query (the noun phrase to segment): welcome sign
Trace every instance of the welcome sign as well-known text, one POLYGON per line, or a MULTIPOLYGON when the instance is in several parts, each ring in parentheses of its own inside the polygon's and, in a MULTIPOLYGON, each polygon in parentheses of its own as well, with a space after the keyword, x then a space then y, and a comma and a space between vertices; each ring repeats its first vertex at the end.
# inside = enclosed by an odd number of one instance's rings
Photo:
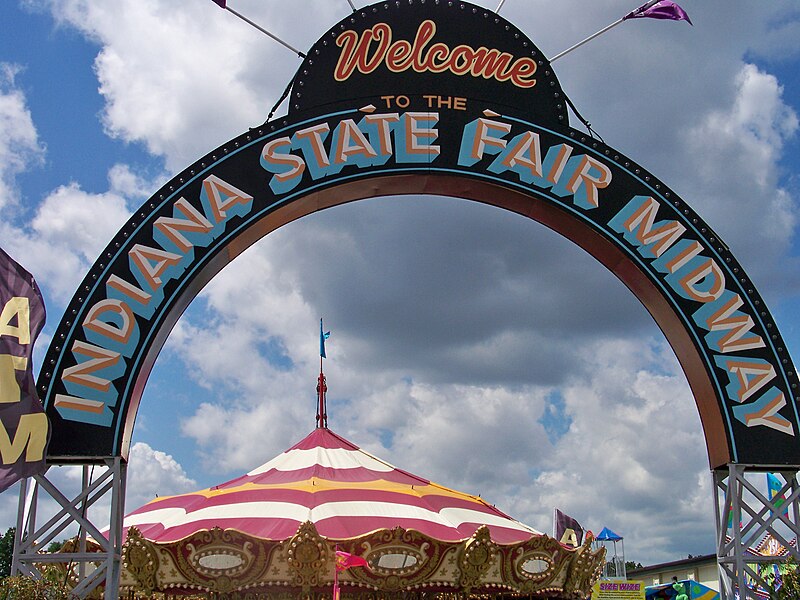
POLYGON ((137 211, 104 251, 75 295, 49 349, 38 384, 54 429, 48 455, 62 459, 126 455, 136 411, 149 371, 173 324, 201 288, 226 264, 258 239, 284 224, 312 212, 354 200, 392 194, 441 194, 489 203, 543 223, 579 244, 615 273, 647 307, 676 351, 693 391, 704 427, 711 468, 734 462, 772 466, 800 465, 796 373, 774 322, 754 286, 725 245, 691 208, 662 182, 616 150, 569 127, 563 91, 548 62, 526 36, 494 12, 462 2, 407 0, 379 3, 353 13, 326 33, 309 51, 292 84, 288 117, 242 134, 180 173, 137 211))

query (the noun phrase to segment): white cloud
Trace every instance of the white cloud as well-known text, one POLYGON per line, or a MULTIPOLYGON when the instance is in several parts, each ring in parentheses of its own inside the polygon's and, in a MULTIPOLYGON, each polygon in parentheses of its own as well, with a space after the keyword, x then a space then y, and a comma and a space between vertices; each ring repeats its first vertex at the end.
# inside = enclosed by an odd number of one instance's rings
POLYGON ((30 113, 24 93, 16 87, 15 78, 21 67, 0 61, 0 211, 7 210, 19 202, 19 191, 16 184, 16 176, 43 162, 45 149, 39 138, 30 113))
POLYGON ((704 553, 713 550, 713 530, 711 482, 700 423, 692 396, 670 350, 661 344, 649 348, 638 342, 613 342, 594 345, 581 352, 581 360, 589 363, 589 375, 579 377, 562 390, 567 412, 572 421, 568 431, 556 444, 554 452, 539 464, 540 475, 509 497, 511 512, 546 531, 551 529, 550 517, 553 506, 563 510, 597 533, 605 525, 624 536, 629 560, 654 562, 673 559, 683 553, 704 553))
POLYGON ((47 196, 38 208, 28 228, 7 229, 11 247, 25 257, 24 265, 50 293, 57 302, 62 303, 71 297, 88 269, 119 228, 125 223, 130 213, 124 198, 114 191, 101 194, 94 194, 83 191, 75 182, 60 187, 47 196))
POLYGON ((96 261, 101 252, 131 215, 131 206, 148 197, 155 187, 152 181, 134 172, 127 165, 116 164, 108 172, 109 190, 100 194, 84 191, 77 182, 73 182, 60 186, 47 195, 37 207, 30 220, 17 227, 11 221, 0 224, 0 230, 7 250, 24 258, 19 259, 25 268, 34 275, 47 294, 48 309, 52 300, 56 307, 63 304, 72 296, 91 265, 96 261))
MULTIPOLYGON (((367 448, 401 467, 450 487, 481 495, 489 501, 508 503, 508 498, 500 494, 529 480, 531 471, 540 467, 551 453, 552 448, 539 420, 544 410, 544 391, 527 388, 515 391, 498 387, 485 387, 461 385, 432 385, 421 383, 407 383, 403 398, 377 390, 369 398, 353 400, 350 407, 357 419, 347 420, 353 429, 366 427, 372 432, 390 431, 392 436, 379 447, 373 448, 374 442, 367 448)), ((347 408, 336 410, 348 414, 347 408)), ((365 446, 363 440, 352 440, 365 446)))
POLYGON ((138 442, 131 447, 129 458, 126 503, 126 513, 130 512, 157 496, 163 496, 179 494, 194 491, 199 487, 195 480, 189 477, 182 466, 170 455, 158 450, 154 449, 146 443, 138 442))
MULTIPOLYGON (((164 0, 135 1, 125 0, 111 4, 72 0, 49 0, 49 5, 57 19, 79 30, 101 46, 94 63, 105 104, 102 117, 107 133, 128 142, 142 142, 151 153, 164 157, 170 170, 180 169, 247 128, 261 124, 300 63, 297 57, 233 15, 207 2, 184 3, 179 6, 164 0)), ((257 3, 243 4, 236 9, 278 33, 294 38, 305 7, 257 3)), ((320 17, 319 31, 328 22, 323 15, 334 13, 328 3, 316 2, 313 9, 320 17)))
MULTIPOLYGON (((126 504, 125 512, 128 513, 154 498, 156 494, 161 496, 179 494, 196 490, 198 486, 194 480, 188 477, 183 468, 173 457, 144 443, 135 443, 131 449, 128 466, 126 504)), ((70 500, 76 498, 81 491, 83 483, 83 468, 78 466, 51 466, 45 475, 56 488, 70 500)), ((19 499, 19 484, 15 484, 0 496, 0 522, 16 527, 16 516, 19 499)), ((108 528, 112 493, 108 492, 89 508, 89 519, 101 531, 108 528)), ((40 488, 35 525, 40 528, 62 509, 48 493, 40 488)), ((90 466, 88 471, 89 483, 97 481, 106 471, 105 466, 90 466)), ((66 529, 57 534, 53 541, 62 541, 77 534, 77 527, 74 523, 66 529)), ((28 485, 33 486, 32 478, 28 485)))
POLYGON ((121 164, 116 164, 109 170, 108 174, 109 190, 127 199, 129 204, 134 199, 142 202, 151 196, 154 192, 163 182, 165 178, 165 174, 160 174, 152 178, 148 178, 134 171, 129 165, 121 164))
POLYGON ((189 374, 199 383, 209 389, 219 404, 203 403, 182 425, 182 432, 196 441, 208 469, 217 472, 246 471, 292 444, 297 433, 314 426, 313 397, 316 376, 309 359, 316 356, 316 336, 302 333, 314 329, 316 320, 291 279, 295 272, 280 270, 268 259, 266 249, 259 247, 246 252, 214 279, 198 302, 200 309, 178 323, 167 344, 167 350, 176 353, 186 362, 189 374))
POLYGON ((797 280, 797 275, 783 263, 788 257, 798 221, 795 215, 799 202, 780 183, 779 163, 784 145, 798 130, 798 115, 782 98, 783 89, 773 75, 765 73, 752 64, 744 64, 735 79, 736 92, 729 107, 710 112, 699 125, 686 132, 686 149, 690 156, 696 157, 687 173, 695 179, 697 194, 695 207, 729 245, 757 281, 777 285, 782 280, 797 280))

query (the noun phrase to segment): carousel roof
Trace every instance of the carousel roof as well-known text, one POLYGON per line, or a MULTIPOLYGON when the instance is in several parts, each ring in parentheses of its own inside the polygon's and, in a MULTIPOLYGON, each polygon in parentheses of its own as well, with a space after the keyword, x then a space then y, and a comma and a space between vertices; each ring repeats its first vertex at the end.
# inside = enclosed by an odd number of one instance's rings
MULTIPOLYGON (((273 600, 327 593, 332 584, 347 591, 343 598, 378 597, 371 594, 411 594, 410 598, 444 597, 456 592, 472 598, 483 594, 578 599, 586 598, 603 565, 605 550, 593 551, 588 540, 581 548, 572 549, 506 515, 479 497, 455 491, 397 468, 368 453, 328 429, 325 402, 326 381, 321 368, 318 383, 317 429, 285 452, 241 477, 197 492, 155 499, 125 517, 121 589, 147 594, 157 591, 179 595, 218 593, 273 600), (358 556, 361 565, 339 572, 338 556, 358 556)), ((79 551, 77 541, 65 551, 79 551)))
POLYGON ((157 498, 127 516, 124 522, 124 530, 135 525, 145 539, 158 543, 174 542, 215 527, 237 531, 259 539, 278 541, 291 538, 302 523, 312 522, 321 537, 333 540, 353 539, 379 530, 398 527, 419 532, 431 538, 445 542, 454 542, 470 538, 482 524, 487 526, 492 540, 500 545, 521 542, 541 533, 513 519, 479 497, 452 490, 397 468, 370 454, 325 427, 320 427, 285 452, 243 476, 210 488, 187 494, 157 498))

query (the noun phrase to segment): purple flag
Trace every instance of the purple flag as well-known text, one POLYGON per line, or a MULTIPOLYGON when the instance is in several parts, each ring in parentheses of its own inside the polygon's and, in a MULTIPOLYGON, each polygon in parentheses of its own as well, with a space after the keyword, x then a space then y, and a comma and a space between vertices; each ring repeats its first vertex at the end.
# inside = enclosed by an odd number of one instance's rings
POLYGON ((0 248, 0 493, 17 481, 45 470, 45 454, 50 432, 48 420, 36 393, 32 367, 32 351, 35 341, 45 322, 45 309, 42 297, 32 276, 0 248))
POLYGON ((226 5, 226 1, 228 0, 211 0, 214 2, 222 8, 224 9, 227 8, 226 5))
POLYGON ((554 525, 555 539, 561 543, 576 548, 580 546, 582 542, 584 531, 581 525, 573 518, 560 511, 559 509, 555 509, 555 521, 554 525))
POLYGON ((647 18, 676 20, 684 20, 693 25, 687 13, 676 3, 668 0, 661 0, 648 7, 649 2, 632 11, 622 19, 625 20, 635 18, 647 18))

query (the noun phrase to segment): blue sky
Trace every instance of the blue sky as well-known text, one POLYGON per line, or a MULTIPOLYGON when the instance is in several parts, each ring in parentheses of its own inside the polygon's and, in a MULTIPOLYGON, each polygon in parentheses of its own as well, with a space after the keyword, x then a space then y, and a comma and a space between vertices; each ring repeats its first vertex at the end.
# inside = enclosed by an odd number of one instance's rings
MULTIPOLYGON (((684 378, 664 338, 635 297, 590 257, 539 225, 493 208, 440 197, 367 200, 313 215, 269 235, 217 276, 175 327, 153 371, 138 415, 131 458, 128 509, 153 497, 213 485, 263 463, 308 433, 314 426, 318 318, 332 330, 327 363, 331 429, 400 467, 485 498, 532 526, 548 532, 554 506, 596 531, 606 526, 625 536, 629 558, 645 564, 714 551, 711 484, 698 414, 684 378)), ((76 0, 15 0, 5 5, 0 26, 0 245, 33 273, 45 292, 49 323, 36 350, 39 360, 69 298, 90 264, 129 214, 176 172, 206 152, 263 120, 298 64, 295 56, 208 1, 124 0, 109 4, 76 0)), ((800 174, 800 12, 794 2, 727 2, 724 17, 719 4, 685 0, 694 24, 642 20, 627 22, 554 64, 562 86, 608 144, 633 157, 674 189, 717 230, 760 288, 796 360, 800 342, 800 250, 797 220, 800 174)), ((624 0, 507 1, 501 12, 551 56, 636 7, 624 0)), ((350 10, 346 2, 232 0, 229 5, 303 49, 350 10)), ((13 524, 17 498, 12 490, 0 496, 0 526, 13 524)))

